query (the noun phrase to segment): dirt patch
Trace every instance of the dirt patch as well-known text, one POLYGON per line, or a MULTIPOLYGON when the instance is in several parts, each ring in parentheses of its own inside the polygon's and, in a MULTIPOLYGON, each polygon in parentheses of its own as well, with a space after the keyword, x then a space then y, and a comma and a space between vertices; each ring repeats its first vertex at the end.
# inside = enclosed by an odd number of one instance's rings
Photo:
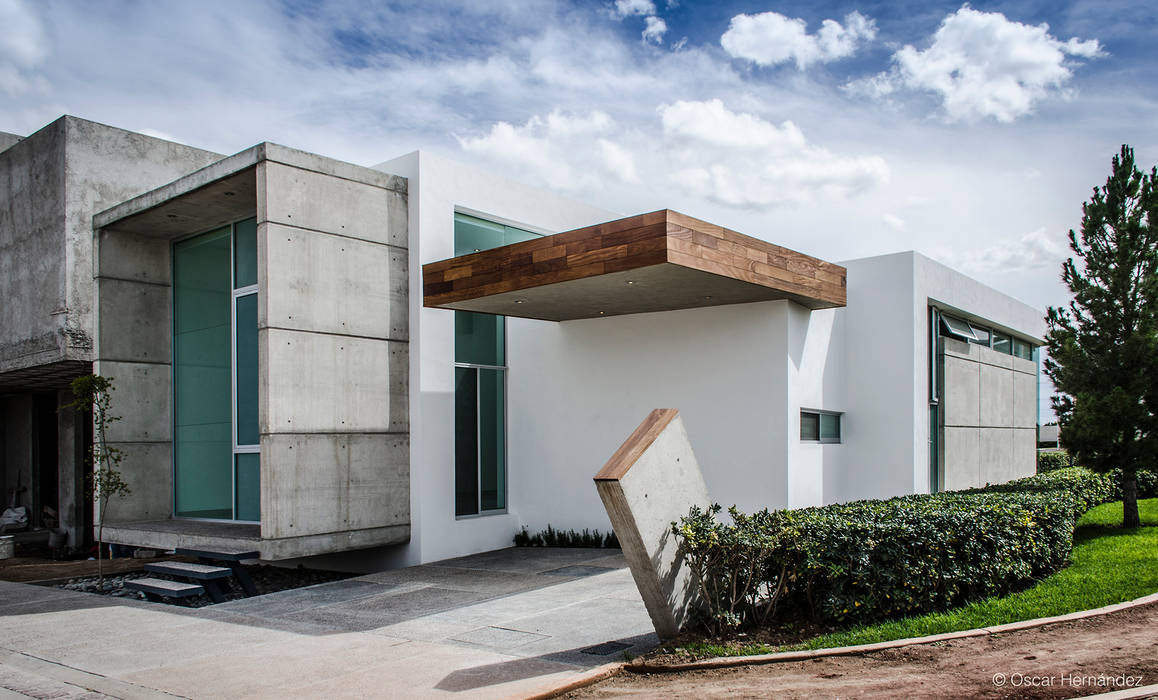
POLYGON ((918 698, 970 697, 983 698, 1071 698, 1158 683, 1158 603, 1101 616, 1025 630, 849 656, 674 674, 622 674, 601 683, 564 696, 570 698, 606 698, 627 695, 638 698, 696 697, 701 698, 813 698, 817 697, 918 698))

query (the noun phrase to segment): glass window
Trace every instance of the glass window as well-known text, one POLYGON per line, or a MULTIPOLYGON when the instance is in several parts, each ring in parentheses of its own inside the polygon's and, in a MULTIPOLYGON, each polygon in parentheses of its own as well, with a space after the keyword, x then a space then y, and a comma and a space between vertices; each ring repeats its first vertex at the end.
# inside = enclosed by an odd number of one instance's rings
POLYGON ((257 284, 257 264, 256 219, 248 219, 235 224, 234 265, 234 289, 240 289, 257 284))
POLYGON ((991 347, 996 351, 1005 354, 1012 354, 1012 338, 1009 336, 995 331, 992 336, 993 339, 991 347))
POLYGON ((800 414, 800 436, 802 441, 810 441, 830 443, 839 443, 841 439, 841 420, 842 414, 833 412, 802 410, 800 414))
POLYGON ((174 245, 173 253, 174 482, 175 514, 182 517, 231 518, 233 507, 232 397, 231 390, 231 229, 226 227, 174 245))
POLYGON ((976 325, 970 324, 976 339, 969 341, 977 344, 988 347, 990 344, 991 335, 989 329, 980 328, 976 325))
POLYGON ((819 414, 801 411, 800 420, 800 436, 802 440, 808 440, 815 441, 820 439, 819 414))
POLYGON ((256 282, 256 220, 249 219, 173 245, 173 266, 174 516, 183 517, 256 521, 260 520, 260 469, 258 407, 257 292, 236 292, 237 288, 251 288, 256 282))
POLYGON ((1018 339, 1013 339, 1013 354, 1017 357, 1028 360, 1033 360, 1033 346, 1028 342, 1018 339))
POLYGON ((974 341, 977 339, 972 327, 968 322, 942 314, 940 317, 942 322, 942 334, 968 341, 974 341))
MULTIPOLYGON (((466 516, 506 509, 506 384, 505 317, 471 312, 455 311, 455 516, 466 516)), ((454 221, 455 255, 464 255, 539 237, 538 234, 456 212, 454 221)))

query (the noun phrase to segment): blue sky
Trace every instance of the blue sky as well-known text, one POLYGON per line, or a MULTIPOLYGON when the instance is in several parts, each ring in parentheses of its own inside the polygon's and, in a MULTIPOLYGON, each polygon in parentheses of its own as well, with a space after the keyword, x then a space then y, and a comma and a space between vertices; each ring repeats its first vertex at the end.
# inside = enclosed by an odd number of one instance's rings
POLYGON ((0 130, 26 134, 67 113, 232 154, 265 139, 369 166, 421 147, 627 214, 669 207, 833 261, 910 249, 919 250, 1040 308, 1067 299, 1058 279, 1067 230, 1078 225, 1081 204, 1108 173, 1110 159, 1121 143, 1132 143, 1143 165, 1158 163, 1158 3, 1111 0, 1008 2, 711 2, 636 0, 379 3, 254 0, 238 2, 0 0, 0 130))

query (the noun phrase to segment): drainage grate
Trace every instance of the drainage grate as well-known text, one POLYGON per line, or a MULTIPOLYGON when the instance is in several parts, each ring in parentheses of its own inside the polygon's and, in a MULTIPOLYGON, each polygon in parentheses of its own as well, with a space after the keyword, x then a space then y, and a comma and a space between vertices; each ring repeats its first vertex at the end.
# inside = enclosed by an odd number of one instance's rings
POLYGON ((603 656, 607 656, 631 647, 631 645, 626 643, 610 641, 579 650, 585 654, 603 656))

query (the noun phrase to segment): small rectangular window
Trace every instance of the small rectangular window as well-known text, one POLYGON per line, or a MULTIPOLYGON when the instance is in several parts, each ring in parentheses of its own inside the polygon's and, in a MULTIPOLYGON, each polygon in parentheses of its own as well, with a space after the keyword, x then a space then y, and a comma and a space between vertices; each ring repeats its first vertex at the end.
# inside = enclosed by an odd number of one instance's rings
POLYGON ((800 436, 802 441, 808 441, 826 443, 841 443, 841 420, 842 414, 833 412, 802 410, 800 414, 800 436))
POLYGON ((975 340, 969 341, 986 347, 990 346, 990 337, 991 335, 989 330, 970 324, 975 336, 975 340))

